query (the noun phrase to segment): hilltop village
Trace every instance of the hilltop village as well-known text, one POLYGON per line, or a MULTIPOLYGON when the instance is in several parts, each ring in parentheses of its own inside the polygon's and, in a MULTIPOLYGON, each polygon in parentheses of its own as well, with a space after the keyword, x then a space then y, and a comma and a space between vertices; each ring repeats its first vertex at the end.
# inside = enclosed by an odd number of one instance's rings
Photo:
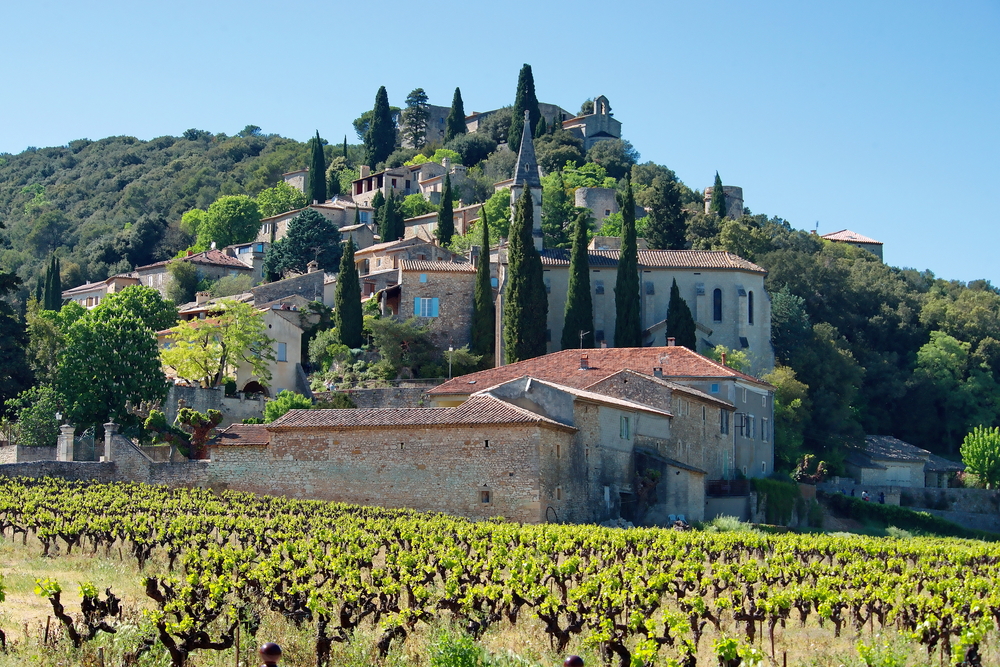
MULTIPOLYGON (((732 514, 750 519, 750 480, 797 472, 890 491, 898 504, 900 487, 948 486, 965 467, 953 459, 893 437, 911 435, 887 414, 858 415, 862 352, 826 321, 809 322, 825 307, 795 281, 810 274, 798 255, 877 275, 899 271, 884 266, 882 243, 847 229, 821 236, 793 230, 786 221, 750 213, 741 188, 716 180, 701 191, 688 189, 667 167, 639 161, 606 97, 598 94, 576 113, 536 100, 529 66, 524 66, 513 107, 466 114, 459 89, 450 108, 430 105, 419 88, 411 93, 405 110, 392 109, 382 88, 372 109, 355 122, 364 146, 331 145, 315 135, 297 168, 278 174, 255 198, 235 194, 183 213, 176 229, 193 243, 172 256, 147 262, 105 263, 107 276, 61 289, 65 273, 55 252, 32 301, 32 336, 49 326, 53 342, 29 347, 37 384, 14 423, 26 427, 32 410, 48 409, 43 437, 12 426, 0 472, 160 483, 445 512, 472 518, 502 517, 525 522, 632 522, 653 525, 732 514), (129 368, 104 387, 92 367, 129 368)), ((992 373, 993 349, 984 336, 966 344, 992 373)), ((882 319, 904 325, 906 304, 883 305, 882 319)), ((948 345, 943 332, 925 332, 919 346, 948 345)), ((914 284, 919 277, 897 273, 895 280, 914 284)), ((259 128, 247 127, 245 140, 260 136, 259 128)), ((910 371, 920 379, 919 356, 910 371)))

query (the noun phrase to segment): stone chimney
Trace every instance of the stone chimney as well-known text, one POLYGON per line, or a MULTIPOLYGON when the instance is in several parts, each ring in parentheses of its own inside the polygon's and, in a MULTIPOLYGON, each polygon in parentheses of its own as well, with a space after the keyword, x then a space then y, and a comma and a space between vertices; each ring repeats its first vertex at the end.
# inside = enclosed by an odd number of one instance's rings
POLYGON ((311 260, 307 265, 307 273, 311 273, 315 272, 319 270, 318 262, 315 260, 311 260))
POLYGON ((670 347, 676 346, 676 339, 673 337, 669 337, 665 340, 667 340, 667 346, 670 347))
POLYGON ((370 167, 367 165, 360 165, 360 172, 359 177, 362 178, 368 177, 371 173, 370 167))
POLYGON ((589 354, 582 354, 580 358, 580 370, 589 370, 589 354))
POLYGON ((445 156, 442 160, 442 165, 445 170, 446 174, 450 172, 451 164, 450 158, 446 157, 445 156))
POLYGON ((662 379, 663 377, 663 371, 662 367, 654 367, 653 370, 653 375, 654 377, 662 379))
POLYGON ((721 355, 721 361, 722 365, 726 365, 726 352, 722 352, 721 355))
POLYGON ((197 292, 195 296, 196 298, 195 300, 197 305, 201 305, 207 302, 211 299, 211 293, 206 291, 197 292))

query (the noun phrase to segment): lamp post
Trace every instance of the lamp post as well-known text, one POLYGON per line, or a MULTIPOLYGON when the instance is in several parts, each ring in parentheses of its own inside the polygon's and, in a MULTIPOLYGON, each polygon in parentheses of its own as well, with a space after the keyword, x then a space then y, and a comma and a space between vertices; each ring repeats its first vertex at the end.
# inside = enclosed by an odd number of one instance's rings
POLYGON ((452 379, 452 354, 454 349, 453 344, 450 340, 449 349, 448 347, 449 355, 449 380, 452 379))
POLYGON ((585 336, 590 333, 592 333, 590 331, 586 331, 580 330, 579 339, 580 337, 580 349, 582 349, 582 345, 584 337, 585 336))

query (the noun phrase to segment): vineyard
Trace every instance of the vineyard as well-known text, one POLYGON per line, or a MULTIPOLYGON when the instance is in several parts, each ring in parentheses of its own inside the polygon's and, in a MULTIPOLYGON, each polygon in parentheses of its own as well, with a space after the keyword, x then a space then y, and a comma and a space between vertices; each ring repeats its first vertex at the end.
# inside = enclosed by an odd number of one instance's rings
MULTIPOLYGON (((76 553, 133 562, 145 594, 142 629, 118 664, 148 664, 143 657, 159 652, 173 666, 199 664, 199 657, 231 649, 241 636, 252 643, 264 617, 276 617, 311 637, 310 665, 329 665, 333 646, 352 643, 363 629, 382 658, 430 625, 446 619, 474 638, 512 626, 547 638, 556 653, 583 649, 617 667, 652 665, 782 665, 783 649, 807 629, 857 644, 864 664, 892 665, 863 657, 882 632, 909 638, 931 664, 970 665, 996 664, 1000 609, 1000 545, 967 540, 918 538, 905 540, 866 537, 606 528, 559 525, 526 526, 495 521, 473 522, 440 515, 191 489, 0 478, 0 534, 7 543, 36 544, 43 555, 56 559, 76 553)), ((35 591, 49 602, 66 641, 77 647, 117 632, 125 603, 114 590, 84 583, 80 588, 80 615, 65 611, 68 594, 56 580, 41 578, 35 591)), ((16 656, 15 629, 0 625, 0 644, 16 656)))

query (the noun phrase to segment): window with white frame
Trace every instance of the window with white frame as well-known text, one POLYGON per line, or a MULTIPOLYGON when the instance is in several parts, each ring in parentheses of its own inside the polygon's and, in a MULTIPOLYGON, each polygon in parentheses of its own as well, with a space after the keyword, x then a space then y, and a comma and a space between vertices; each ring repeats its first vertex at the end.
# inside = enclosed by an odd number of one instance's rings
POLYGON ((287 362, 287 343, 283 342, 277 342, 277 355, 276 360, 279 362, 287 362))
POLYGON ((629 417, 625 416, 620 416, 620 438, 626 440, 630 439, 630 421, 629 417))
POLYGON ((422 298, 418 297, 414 299, 414 315, 418 317, 438 317, 439 313, 439 298, 422 298))

